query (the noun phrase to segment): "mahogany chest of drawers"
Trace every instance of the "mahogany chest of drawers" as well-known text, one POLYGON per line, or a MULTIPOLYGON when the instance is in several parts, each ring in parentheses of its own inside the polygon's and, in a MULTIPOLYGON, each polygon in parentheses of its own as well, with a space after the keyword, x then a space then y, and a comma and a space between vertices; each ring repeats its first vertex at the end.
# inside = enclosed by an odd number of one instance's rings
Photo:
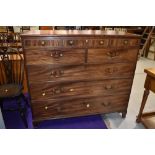
POLYGON ((136 65, 140 41, 140 36, 132 34, 108 31, 106 32, 98 30, 85 30, 81 31, 73 30, 65 30, 49 31, 43 30, 45 31, 31 31, 21 35, 27 73, 28 83, 31 100, 31 104, 33 116, 33 121, 36 122, 48 119, 70 117, 89 115, 106 113, 117 112, 122 113, 122 117, 126 116, 128 104, 136 65))

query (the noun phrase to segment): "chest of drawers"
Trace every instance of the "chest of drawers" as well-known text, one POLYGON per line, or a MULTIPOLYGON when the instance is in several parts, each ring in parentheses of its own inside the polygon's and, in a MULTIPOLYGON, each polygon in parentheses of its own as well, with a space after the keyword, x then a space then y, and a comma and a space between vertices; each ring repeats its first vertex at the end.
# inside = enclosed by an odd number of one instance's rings
POLYGON ((140 37, 132 34, 111 32, 106 32, 97 30, 91 31, 87 30, 81 31, 74 30, 62 31, 58 30, 56 31, 31 31, 21 35, 27 73, 29 91, 31 98, 31 104, 33 115, 33 121, 35 122, 48 119, 70 117, 116 112, 120 112, 124 118, 127 112, 128 103, 130 95, 137 59, 139 49, 140 37))

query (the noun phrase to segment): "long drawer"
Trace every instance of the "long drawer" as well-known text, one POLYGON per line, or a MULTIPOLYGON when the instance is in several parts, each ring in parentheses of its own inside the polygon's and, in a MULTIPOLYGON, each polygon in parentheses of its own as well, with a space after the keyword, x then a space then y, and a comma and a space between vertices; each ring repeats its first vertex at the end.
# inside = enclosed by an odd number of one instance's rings
POLYGON ((116 112, 116 111, 120 112, 126 109, 129 97, 128 95, 121 95, 119 96, 112 96, 93 98, 80 98, 72 100, 59 100, 54 101, 50 100, 38 101, 33 101, 32 99, 32 103, 33 117, 34 121, 42 120, 46 119, 67 117, 72 116, 79 116, 92 114, 103 113, 116 112))
POLYGON ((30 84, 31 96, 32 100, 46 100, 60 98, 76 97, 90 96, 88 97, 97 96, 113 95, 120 94, 129 94, 131 88, 132 80, 133 79, 124 79, 120 80, 107 80, 101 81, 83 82, 78 82, 57 84, 49 82, 39 83, 34 83, 30 84))
POLYGON ((131 63, 118 63, 116 64, 95 65, 82 65, 76 66, 78 65, 66 66, 62 66, 42 65, 28 65, 27 68, 28 68, 29 80, 30 83, 38 82, 42 82, 46 81, 46 82, 50 81, 57 82, 62 81, 60 82, 66 81, 85 80, 90 80, 97 79, 95 80, 101 79, 101 80, 105 79, 118 78, 129 78, 133 76, 134 72, 135 64, 131 63))
POLYGON ((89 49, 88 52, 88 58, 87 62, 90 63, 97 63, 114 62, 135 62, 137 60, 138 50, 136 49, 89 49))
POLYGON ((27 64, 31 65, 44 64, 71 64, 78 63, 76 64, 84 63, 85 61, 85 50, 79 49, 68 49, 64 50, 60 49, 54 50, 43 49, 41 50, 25 50, 26 56, 27 64))

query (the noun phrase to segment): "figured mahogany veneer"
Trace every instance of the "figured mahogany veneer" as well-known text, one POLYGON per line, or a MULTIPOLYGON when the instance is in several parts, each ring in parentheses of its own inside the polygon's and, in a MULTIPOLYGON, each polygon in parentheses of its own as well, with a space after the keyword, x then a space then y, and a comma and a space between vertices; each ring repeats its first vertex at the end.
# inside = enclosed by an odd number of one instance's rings
POLYGON ((134 75, 139 48, 140 36, 121 32, 88 30, 81 31, 73 30, 64 30, 66 31, 57 30, 55 31, 31 31, 21 35, 25 58, 29 90, 31 97, 31 103, 33 115, 33 122, 49 119, 88 115, 103 113, 118 112, 122 112, 122 116, 125 117, 127 110, 130 93, 134 75))

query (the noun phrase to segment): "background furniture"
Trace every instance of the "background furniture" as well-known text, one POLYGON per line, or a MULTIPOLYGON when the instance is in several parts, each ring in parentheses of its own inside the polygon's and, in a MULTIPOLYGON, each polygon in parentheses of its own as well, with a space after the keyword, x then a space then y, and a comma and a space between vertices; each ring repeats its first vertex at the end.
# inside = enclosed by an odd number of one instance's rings
POLYGON ((149 68, 151 69, 145 69, 144 71, 147 75, 145 82, 144 89, 145 87, 145 89, 141 105, 139 113, 137 119, 138 124, 139 122, 143 123, 143 124, 146 128, 150 128, 155 129, 155 112, 151 112, 143 113, 144 108, 146 104, 147 99, 150 91, 154 92, 155 94, 155 69, 153 68, 149 68))
POLYGON ((24 70, 24 60, 22 55, 17 51, 13 49, 9 48, 6 49, 8 50, 0 50, 0 88, 0 106, 3 112, 4 110, 15 111, 19 111, 20 115, 24 122, 26 127, 27 127, 27 123, 25 113, 26 115, 26 105, 28 105, 28 102, 22 92, 23 88, 24 70), (17 103, 16 101, 17 105, 16 108, 11 109, 13 108, 6 109, 3 101, 7 99, 16 99, 17 103), (23 105, 22 106, 21 101, 23 98, 25 102, 25 105, 23 105))
POLYGON ((118 112, 122 112, 122 117, 126 116, 129 98, 139 49, 140 36, 120 32, 110 31, 86 31, 88 30, 82 31, 77 30, 69 31, 62 31, 59 30, 55 31, 35 31, 34 35, 32 31, 21 35, 22 39, 27 71, 29 90, 31 97, 31 103, 33 114, 33 123, 43 120, 55 118, 71 117, 87 115, 91 115, 103 113, 118 112))

